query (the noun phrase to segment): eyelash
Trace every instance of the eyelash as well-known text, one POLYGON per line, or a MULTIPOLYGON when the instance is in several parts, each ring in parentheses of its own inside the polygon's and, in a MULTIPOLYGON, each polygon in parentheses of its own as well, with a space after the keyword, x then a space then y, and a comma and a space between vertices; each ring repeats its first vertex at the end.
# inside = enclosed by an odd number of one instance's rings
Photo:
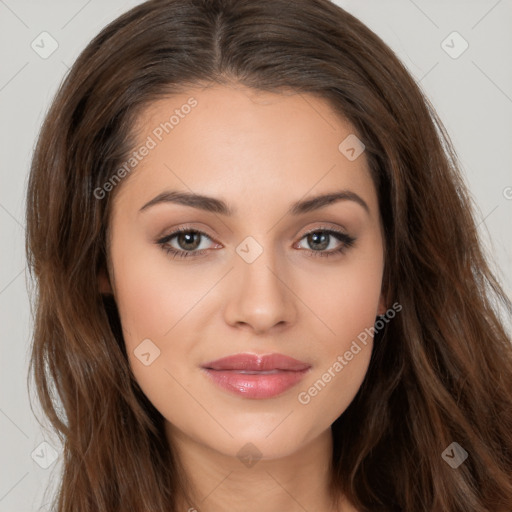
MULTIPOLYGON (((322 227, 316 228, 305 233, 300 240, 311 234, 320 233, 332 235, 342 243, 339 248, 328 252, 303 249, 313 257, 328 257, 342 254, 353 245, 356 239, 340 231, 322 227)), ((205 249, 198 251, 185 251, 174 249, 168 245, 169 241, 181 233, 191 233, 198 234, 212 240, 207 234, 201 231, 187 227, 181 227, 167 235, 156 242, 166 253, 171 255, 175 258, 198 257, 206 253, 210 249, 205 249)))

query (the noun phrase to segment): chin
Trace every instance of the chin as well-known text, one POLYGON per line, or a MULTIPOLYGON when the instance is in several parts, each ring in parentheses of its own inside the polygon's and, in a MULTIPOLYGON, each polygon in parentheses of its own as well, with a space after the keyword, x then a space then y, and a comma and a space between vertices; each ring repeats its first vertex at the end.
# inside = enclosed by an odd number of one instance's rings
POLYGON ((311 432, 309 436, 303 425, 295 429, 289 424, 285 424, 287 419, 280 426, 278 421, 272 426, 266 425, 265 428, 249 428, 232 432, 233 436, 232 438, 226 435, 221 438, 205 440, 211 448, 227 456, 242 459, 246 457, 250 459, 269 460, 284 458, 289 456, 296 452, 315 437, 311 432))

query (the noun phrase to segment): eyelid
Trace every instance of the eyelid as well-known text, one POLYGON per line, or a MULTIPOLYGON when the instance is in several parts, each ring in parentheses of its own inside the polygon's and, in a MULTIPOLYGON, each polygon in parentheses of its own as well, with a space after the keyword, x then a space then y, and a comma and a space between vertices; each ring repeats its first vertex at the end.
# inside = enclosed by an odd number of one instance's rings
MULTIPOLYGON (((213 242, 218 243, 213 236, 199 228, 193 227, 195 226, 185 224, 175 228, 171 228, 168 234, 160 236, 155 240, 159 243, 169 239, 181 232, 188 232, 192 231, 205 236, 213 242)), ((312 227, 301 233, 300 229, 293 238, 299 237, 300 240, 306 236, 312 233, 323 230, 332 230, 348 236, 348 230, 343 225, 339 225, 327 222, 325 222, 318 226, 312 227)))
POLYGON ((330 230, 338 232, 344 234, 348 235, 348 230, 342 225, 335 224, 327 222, 323 222, 318 226, 312 228, 308 228, 307 230, 303 232, 299 231, 296 236, 300 236, 302 238, 307 235, 319 231, 326 230, 330 230), (301 233, 301 235, 298 234, 301 233))
POLYGON ((181 233, 182 232, 194 232, 199 234, 202 236, 207 238, 213 242, 220 244, 214 238, 206 232, 201 229, 196 228, 191 226, 185 225, 186 226, 181 226, 174 228, 172 228, 168 234, 161 236, 157 238, 156 243, 165 243, 181 233))
MULTIPOLYGON (((302 234, 293 248, 300 249, 300 252, 304 252, 309 257, 328 257, 341 256, 355 244, 357 238, 348 234, 347 230, 338 226, 327 223, 322 224, 324 225, 311 228, 302 234), (340 244, 338 248, 329 250, 314 251, 314 250, 297 247, 295 246, 311 233, 325 232, 330 236, 335 238, 340 244)), ((182 226, 173 229, 169 234, 158 240, 156 242, 168 255, 173 254, 173 258, 183 259, 188 257, 197 258, 208 254, 211 249, 204 249, 191 251, 187 251, 180 249, 176 249, 169 245, 170 241, 182 232, 192 232, 208 239, 213 242, 218 244, 215 239, 205 232, 190 226, 182 226)))

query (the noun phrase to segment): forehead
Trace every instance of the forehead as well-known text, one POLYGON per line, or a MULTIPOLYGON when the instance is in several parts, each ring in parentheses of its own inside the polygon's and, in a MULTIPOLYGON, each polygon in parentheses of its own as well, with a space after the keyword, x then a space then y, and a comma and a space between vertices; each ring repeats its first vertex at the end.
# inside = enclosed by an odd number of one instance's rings
POLYGON ((352 160, 343 152, 346 140, 353 144, 356 136, 353 126, 334 111, 326 100, 313 95, 290 92, 279 93, 258 91, 241 86, 216 86, 196 88, 155 101, 140 114, 135 129, 137 144, 136 150, 146 145, 151 147, 122 184, 120 196, 149 198, 167 188, 186 190, 220 197, 229 195, 231 205, 237 202, 236 196, 251 190, 250 199, 254 199, 253 206, 257 207, 259 200, 283 201, 290 195, 297 199, 311 191, 315 193, 345 187, 361 190, 371 188, 372 184, 364 153, 352 160))
MULTIPOLYGON (((279 93, 257 90, 240 85, 226 86, 214 85, 212 86, 191 88, 184 92, 160 99, 148 105, 139 115, 135 128, 140 138, 152 133, 159 143, 168 135, 172 134, 175 139, 182 135, 190 140, 191 132, 203 138, 205 144, 212 140, 227 142, 227 137, 232 143, 248 140, 246 136, 251 135, 251 142, 266 142, 287 140, 297 142, 310 140, 318 145, 319 139, 324 139, 327 132, 339 139, 339 135, 354 133, 354 127, 344 118, 335 112, 326 99, 309 94, 287 90, 279 93)), ((326 145, 330 144, 332 140, 326 139, 326 145)))

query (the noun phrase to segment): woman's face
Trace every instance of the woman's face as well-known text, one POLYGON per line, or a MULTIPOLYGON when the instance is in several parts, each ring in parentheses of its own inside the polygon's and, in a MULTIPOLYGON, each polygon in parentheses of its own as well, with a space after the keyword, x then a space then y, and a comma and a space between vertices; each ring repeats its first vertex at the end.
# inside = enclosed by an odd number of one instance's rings
MULTIPOLYGON (((127 167, 131 172, 118 184, 111 218, 110 277, 121 320, 129 361, 140 387, 167 421, 167 430, 232 457, 249 446, 265 459, 289 455, 327 431, 353 400, 366 374, 373 343, 370 336, 360 336, 374 325, 376 315, 386 311, 381 291, 383 268, 383 242, 377 198, 364 153, 351 126, 333 114, 327 102, 310 95, 258 93, 249 88, 216 87, 197 89, 153 103, 139 119, 139 144, 127 167), (279 357, 258 359, 258 355, 280 354, 299 361, 300 365, 279 357), (227 362, 211 363, 227 356, 250 354, 227 362), (329 194, 340 194, 337 200, 310 200, 329 194)), ((108 282, 101 278, 102 291, 110 290, 108 282)))

